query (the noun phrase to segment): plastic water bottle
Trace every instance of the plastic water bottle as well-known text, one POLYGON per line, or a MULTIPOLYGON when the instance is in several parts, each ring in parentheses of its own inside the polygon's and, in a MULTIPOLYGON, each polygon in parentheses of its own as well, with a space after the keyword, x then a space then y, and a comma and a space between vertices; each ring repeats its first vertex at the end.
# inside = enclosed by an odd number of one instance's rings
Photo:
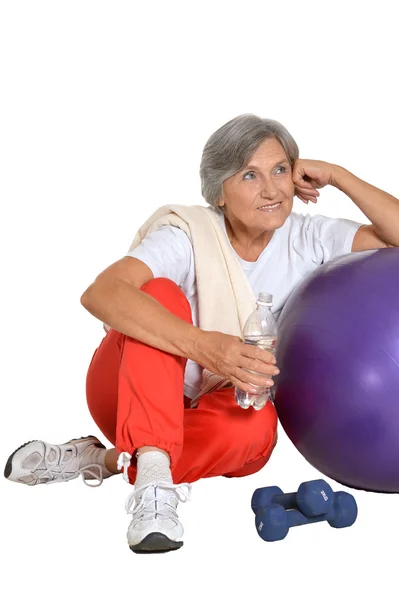
MULTIPOLYGON (((270 352, 275 355, 277 337, 278 329, 276 320, 271 311, 273 303, 273 296, 267 293, 261 292, 258 296, 256 303, 257 307, 248 318, 244 327, 243 334, 245 343, 258 346, 270 352)), ((236 387, 235 390, 235 398, 238 405, 247 410, 251 405, 256 410, 262 409, 270 398, 270 389, 264 386, 258 386, 254 385, 257 391, 252 393, 248 393, 236 387)))

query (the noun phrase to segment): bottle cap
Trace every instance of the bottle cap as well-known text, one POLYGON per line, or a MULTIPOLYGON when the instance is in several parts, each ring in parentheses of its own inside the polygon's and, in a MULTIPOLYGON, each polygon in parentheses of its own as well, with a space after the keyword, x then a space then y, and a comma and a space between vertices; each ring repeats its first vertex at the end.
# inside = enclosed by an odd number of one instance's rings
POLYGON ((268 293, 262 292, 261 291, 258 295, 257 303, 263 304, 268 306, 272 306, 273 304, 273 295, 268 293))

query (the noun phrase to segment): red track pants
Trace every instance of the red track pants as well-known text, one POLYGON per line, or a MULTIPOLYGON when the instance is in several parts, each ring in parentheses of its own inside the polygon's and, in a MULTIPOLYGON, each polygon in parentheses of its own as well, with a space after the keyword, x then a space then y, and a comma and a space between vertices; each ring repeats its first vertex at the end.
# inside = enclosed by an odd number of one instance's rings
MULTIPOLYGON (((189 399, 184 396, 184 374, 187 359, 154 348, 111 328, 95 351, 88 370, 86 386, 88 408, 95 422, 104 435, 116 448, 118 453, 127 452, 133 457, 128 472, 130 484, 135 482, 136 470, 134 451, 143 446, 154 446, 169 452, 174 483, 192 482, 201 478, 221 475, 230 476, 245 476, 259 471, 267 462, 277 441, 277 418, 274 406, 269 402, 261 411, 244 410, 235 403, 233 387, 202 395, 197 408, 189 409, 189 399)), ((176 316, 192 324, 191 308, 185 295, 175 283, 165 278, 155 278, 146 283, 140 290, 150 295, 176 316)))

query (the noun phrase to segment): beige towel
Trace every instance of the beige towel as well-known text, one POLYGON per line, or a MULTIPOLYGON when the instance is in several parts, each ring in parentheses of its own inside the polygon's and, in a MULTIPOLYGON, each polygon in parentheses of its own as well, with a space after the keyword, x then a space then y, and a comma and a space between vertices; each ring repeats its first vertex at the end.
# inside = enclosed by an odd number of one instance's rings
MULTIPOLYGON (((220 224, 219 217, 216 210, 211 207, 177 205, 171 204, 159 208, 139 229, 128 251, 130 251, 140 244, 146 235, 164 225, 171 225, 181 228, 188 235, 193 247, 198 298, 198 310, 199 328, 208 331, 217 331, 241 337, 246 320, 250 314, 256 307, 256 298, 220 224)), ((232 385, 230 381, 214 374, 204 369, 201 389, 199 396, 209 391, 232 385)))

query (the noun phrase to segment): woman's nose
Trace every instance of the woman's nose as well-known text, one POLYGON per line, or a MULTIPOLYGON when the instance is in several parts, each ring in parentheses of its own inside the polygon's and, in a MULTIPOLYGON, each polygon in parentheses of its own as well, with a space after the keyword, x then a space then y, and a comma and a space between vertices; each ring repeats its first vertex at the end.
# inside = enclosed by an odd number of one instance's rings
POLYGON ((261 192, 261 196, 263 199, 267 199, 274 200, 278 195, 278 190, 276 186, 273 182, 264 182, 261 192))

